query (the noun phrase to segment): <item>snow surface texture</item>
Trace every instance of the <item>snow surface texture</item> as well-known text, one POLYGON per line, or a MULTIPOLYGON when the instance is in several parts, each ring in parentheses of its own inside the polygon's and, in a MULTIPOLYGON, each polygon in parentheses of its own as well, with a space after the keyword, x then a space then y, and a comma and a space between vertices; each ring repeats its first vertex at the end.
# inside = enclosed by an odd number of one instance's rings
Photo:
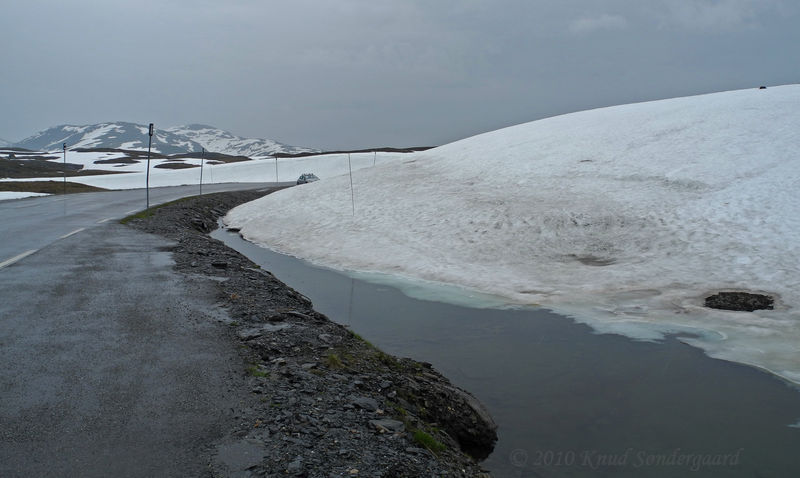
POLYGON ((658 339, 665 333, 689 332, 695 336, 682 339, 707 351, 709 355, 762 367, 800 384, 800 242, 800 85, 729 92, 605 108, 549 118, 488 133, 406 157, 398 163, 360 170, 354 177, 355 215, 351 210, 350 179, 344 176, 285 190, 232 210, 225 220, 248 240, 328 266, 346 270, 386 273, 407 278, 451 284, 507 298, 507 304, 539 304, 592 325, 599 332, 620 333, 642 339, 658 339), (745 290, 775 294, 776 310, 749 313, 705 309, 702 298, 717 290, 745 290))

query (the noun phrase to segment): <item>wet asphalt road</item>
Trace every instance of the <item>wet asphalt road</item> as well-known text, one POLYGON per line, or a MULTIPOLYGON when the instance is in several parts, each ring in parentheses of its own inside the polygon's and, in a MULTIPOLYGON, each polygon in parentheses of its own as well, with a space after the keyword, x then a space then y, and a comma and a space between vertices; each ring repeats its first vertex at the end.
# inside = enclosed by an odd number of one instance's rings
MULTIPOLYGON (((112 211, 104 208, 115 193, 101 197, 68 198, 85 205, 84 211, 58 217, 51 204, 29 206, 27 219, 12 211, 11 219, 26 223, 32 231, 13 223, 9 230, 7 208, 0 206, 0 217, 4 222, 0 263, 21 249, 37 251, 0 269, 0 476, 5 477, 88 477, 203 476, 208 474, 208 459, 215 441, 225 434, 233 412, 247 406, 247 391, 243 389, 242 362, 220 319, 225 314, 214 305, 215 291, 206 279, 185 278, 173 272, 168 240, 133 230, 99 216, 120 217, 132 207, 121 200, 112 211), (86 228, 66 238, 57 238, 79 228, 86 228)), ((8 201, 14 205, 25 205, 25 201, 8 201)))
MULTIPOLYGON (((56 241, 65 235, 83 232, 115 219, 120 219, 146 208, 146 193, 144 189, 62 195, 0 201, 0 269, 7 261, 13 261, 56 241)), ((198 194, 198 186, 177 186, 150 189, 150 205, 152 206, 183 197, 198 194)), ((203 187, 203 193, 249 189, 264 188, 285 183, 229 183, 227 184, 208 184, 203 187)))

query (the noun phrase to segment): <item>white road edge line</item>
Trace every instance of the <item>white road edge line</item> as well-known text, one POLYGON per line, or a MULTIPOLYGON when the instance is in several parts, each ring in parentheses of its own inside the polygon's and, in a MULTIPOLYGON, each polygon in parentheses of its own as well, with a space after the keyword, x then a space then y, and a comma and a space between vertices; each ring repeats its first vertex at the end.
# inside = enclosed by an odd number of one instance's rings
POLYGON ((135 209, 124 213, 125 217, 126 216, 136 213, 140 211, 139 209, 135 209))
POLYGON ((38 251, 38 249, 33 249, 35 250, 30 250, 22 253, 3 262, 0 262, 0 269, 1 269, 21 260, 30 255, 38 251))
POLYGON ((108 218, 107 218, 97 221, 97 224, 101 224, 110 220, 115 219, 110 217, 108 218))
POLYGON ((43 204, 41 203, 35 202, 35 203, 18 206, 13 207, 13 209, 17 209, 33 207, 41 206, 43 204))
POLYGON ((65 239, 69 237, 85 230, 85 228, 79 228, 69 233, 59 237, 59 239, 65 239))

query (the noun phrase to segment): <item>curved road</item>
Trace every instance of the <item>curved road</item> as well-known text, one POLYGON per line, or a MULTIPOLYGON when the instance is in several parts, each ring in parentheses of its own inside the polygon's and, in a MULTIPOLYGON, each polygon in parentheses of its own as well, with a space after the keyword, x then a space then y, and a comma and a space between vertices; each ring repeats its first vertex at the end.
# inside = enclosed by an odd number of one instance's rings
MULTIPOLYGON (((243 362, 221 321, 226 313, 213 303, 217 293, 209 280, 182 276, 172 270, 171 241, 123 226, 115 220, 144 207, 144 193, 140 190, 38 198, 0 202, 0 353, 0 477, 93 477, 210 476, 209 460, 217 444, 234 426, 238 410, 249 407, 251 396, 243 378, 243 362)), ((194 193, 195 187, 151 189, 151 205, 194 193)), ((268 184, 217 185, 217 190, 250 189, 268 184)))
MULTIPOLYGON (((146 208, 145 189, 135 189, 92 193, 88 193, 52 196, 0 201, 0 269, 67 235, 80 233, 112 220, 122 218, 146 208)), ((198 186, 175 186, 177 187, 150 188, 150 205, 153 206, 184 197, 198 194, 198 186)), ((204 185, 204 193, 273 187, 288 183, 229 183, 204 185)))

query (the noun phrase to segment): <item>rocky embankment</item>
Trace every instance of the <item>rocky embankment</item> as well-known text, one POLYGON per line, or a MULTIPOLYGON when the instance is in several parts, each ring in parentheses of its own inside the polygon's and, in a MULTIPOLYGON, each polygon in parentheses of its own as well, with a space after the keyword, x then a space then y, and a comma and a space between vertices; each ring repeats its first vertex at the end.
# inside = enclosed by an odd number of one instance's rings
POLYGON ((207 235, 230 208, 265 194, 246 191, 208 195, 180 201, 152 210, 152 215, 131 219, 128 225, 175 240, 173 254, 177 269, 183 273, 205 275, 218 282, 219 304, 224 306, 232 335, 241 345, 244 379, 253 399, 245 409, 236 411, 234 430, 217 447, 210 467, 212 476, 293 476, 322 477, 347 476, 392 477, 464 476, 489 477, 474 460, 487 457, 496 442, 496 426, 481 404, 466 392, 456 387, 428 364, 385 354, 360 337, 314 310, 311 301, 244 257, 207 235))

